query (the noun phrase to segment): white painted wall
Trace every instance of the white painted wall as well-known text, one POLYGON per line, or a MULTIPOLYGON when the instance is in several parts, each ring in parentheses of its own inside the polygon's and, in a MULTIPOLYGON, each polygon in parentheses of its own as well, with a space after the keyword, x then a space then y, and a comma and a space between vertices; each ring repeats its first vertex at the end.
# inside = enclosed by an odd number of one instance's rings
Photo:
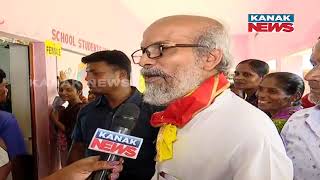
POLYGON ((7 77, 7 78, 5 79, 10 80, 10 60, 9 49, 5 48, 1 46, 0 47, 0 68, 5 72, 7 77))

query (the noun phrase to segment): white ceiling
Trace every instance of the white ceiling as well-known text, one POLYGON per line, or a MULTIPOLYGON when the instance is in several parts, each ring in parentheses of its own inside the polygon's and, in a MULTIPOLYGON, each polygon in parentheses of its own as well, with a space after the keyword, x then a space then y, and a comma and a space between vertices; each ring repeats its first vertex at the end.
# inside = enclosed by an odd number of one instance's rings
MULTIPOLYGON (((42 41, 51 38, 51 32, 52 28, 58 29, 102 46, 110 48, 122 49, 129 54, 135 50, 139 45, 144 29, 155 20, 162 17, 179 14, 183 14, 200 15, 218 19, 228 27, 232 36, 233 44, 233 54, 239 59, 249 57, 273 59, 303 50, 312 46, 314 39, 320 36, 320 18, 319 14, 320 0, 204 0, 94 0, 89 2, 86 0, 56 0, 49 3, 49 0, 32 0, 28 1, 14 0, 7 1, 0 0, 1 7, 5 7, 0 10, 0 27, 0 31, 19 36, 42 41), (291 13, 295 14, 295 31, 291 33, 259 33, 257 37, 254 33, 248 33, 247 26, 248 22, 247 18, 249 13, 291 13), (1 23, 5 20, 4 24, 1 23)), ((77 51, 82 50, 76 47, 65 45, 65 48, 69 48, 77 51)))
POLYGON ((219 0, 167 0, 121 0, 120 2, 138 18, 147 25, 160 18, 166 16, 180 14, 200 15, 218 19, 219 20, 229 27, 231 33, 234 34, 247 32, 247 21, 248 13, 262 12, 269 7, 273 0, 219 0))
POLYGON ((130 12, 134 18, 141 22, 142 26, 146 27, 154 21, 162 17, 179 14, 201 15, 217 19, 224 24, 228 28, 234 42, 233 53, 240 59, 248 57, 253 57, 265 59, 272 59, 285 56, 289 54, 303 50, 311 47, 316 37, 320 36, 320 18, 319 14, 320 0, 233 0, 119 0, 118 2, 130 12), (280 14, 295 14, 294 32, 290 33, 261 33, 257 34, 248 32, 248 15, 253 13, 280 14))
POLYGON ((253 13, 292 13, 297 15, 298 19, 306 21, 307 20, 316 21, 316 19, 320 20, 319 12, 320 0, 277 0, 121 0, 118 2, 122 4, 147 26, 155 20, 165 16, 180 14, 200 15, 215 18, 223 22, 230 30, 231 34, 247 33, 248 14, 253 13))

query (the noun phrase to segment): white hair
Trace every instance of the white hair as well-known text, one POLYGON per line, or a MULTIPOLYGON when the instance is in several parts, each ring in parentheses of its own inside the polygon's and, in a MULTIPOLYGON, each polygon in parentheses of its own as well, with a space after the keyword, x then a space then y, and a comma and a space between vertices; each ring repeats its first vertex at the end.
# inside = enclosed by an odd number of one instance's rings
POLYGON ((201 31, 199 32, 198 36, 195 40, 197 44, 202 45, 207 47, 209 48, 195 48, 196 54, 199 57, 205 56, 211 51, 214 49, 218 49, 222 50, 223 54, 223 57, 216 70, 219 72, 227 73, 229 70, 231 66, 232 62, 232 56, 230 52, 230 39, 229 35, 227 31, 223 25, 217 21, 216 21, 215 25, 212 25, 208 26, 201 31))

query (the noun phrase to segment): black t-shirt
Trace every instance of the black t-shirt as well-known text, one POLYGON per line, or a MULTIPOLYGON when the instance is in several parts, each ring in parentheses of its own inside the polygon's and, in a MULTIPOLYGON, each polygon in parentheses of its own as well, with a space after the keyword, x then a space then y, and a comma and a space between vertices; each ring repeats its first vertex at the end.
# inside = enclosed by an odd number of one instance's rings
MULTIPOLYGON (((120 175, 120 180, 131 180, 135 179, 140 180, 150 180, 155 172, 155 162, 154 160, 156 153, 155 143, 158 131, 158 128, 151 127, 150 122, 151 115, 155 112, 163 110, 163 108, 150 105, 142 101, 142 94, 135 89, 135 92, 123 103, 133 103, 140 107, 140 113, 138 121, 134 129, 132 130, 131 135, 138 137, 143 138, 143 143, 139 153, 137 159, 125 159, 124 168, 120 175)), ((78 142, 84 143, 88 147, 93 136, 97 128, 107 129, 111 128, 112 119, 113 115, 117 108, 111 109, 108 104, 107 100, 103 95, 96 100, 90 103, 86 106, 81 109, 78 116, 78 120, 75 127, 73 134, 73 141, 78 142)), ((99 155, 101 153, 87 149, 85 153, 86 157, 95 155, 99 155)))

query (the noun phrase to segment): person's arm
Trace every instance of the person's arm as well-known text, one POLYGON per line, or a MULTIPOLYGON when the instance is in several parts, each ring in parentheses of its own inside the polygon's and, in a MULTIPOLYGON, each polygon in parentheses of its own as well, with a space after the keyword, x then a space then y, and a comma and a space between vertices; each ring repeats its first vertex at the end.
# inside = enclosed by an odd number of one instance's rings
POLYGON ((0 168, 0 180, 6 180, 12 168, 12 166, 10 160, 7 164, 1 167, 0 168))
POLYGON ((64 125, 59 121, 59 111, 56 110, 52 110, 51 115, 50 113, 50 118, 53 122, 61 131, 65 132, 65 130, 66 130, 64 125))
POLYGON ((7 150, 10 160, 14 160, 15 157, 19 155, 23 155, 28 153, 27 152, 24 140, 23 135, 17 121, 13 115, 11 113, 10 116, 6 117, 7 118, 1 133, 1 137, 3 140, 6 146, 7 150))
POLYGON ((0 180, 6 180, 6 179, 10 172, 12 168, 11 163, 9 160, 8 155, 6 151, 6 146, 3 140, 0 137, 0 149, 1 147, 0 152, 1 150, 0 155, 0 157, 1 161, 5 161, 6 158, 7 163, 0 167, 0 180))
POLYGON ((99 161, 99 156, 95 156, 87 158, 78 161, 66 167, 47 177, 41 180, 84 180, 88 178, 91 174, 92 172, 105 169, 112 169, 112 172, 108 179, 114 180, 118 178, 119 174, 122 170, 122 164, 123 162, 116 161, 112 162, 103 161, 99 161))
POLYGON ((80 112, 79 111, 77 119, 72 135, 72 140, 73 140, 69 153, 67 160, 67 164, 73 163, 74 162, 85 157, 85 150, 86 148, 83 133, 82 134, 81 121, 82 114, 81 109, 80 112))

